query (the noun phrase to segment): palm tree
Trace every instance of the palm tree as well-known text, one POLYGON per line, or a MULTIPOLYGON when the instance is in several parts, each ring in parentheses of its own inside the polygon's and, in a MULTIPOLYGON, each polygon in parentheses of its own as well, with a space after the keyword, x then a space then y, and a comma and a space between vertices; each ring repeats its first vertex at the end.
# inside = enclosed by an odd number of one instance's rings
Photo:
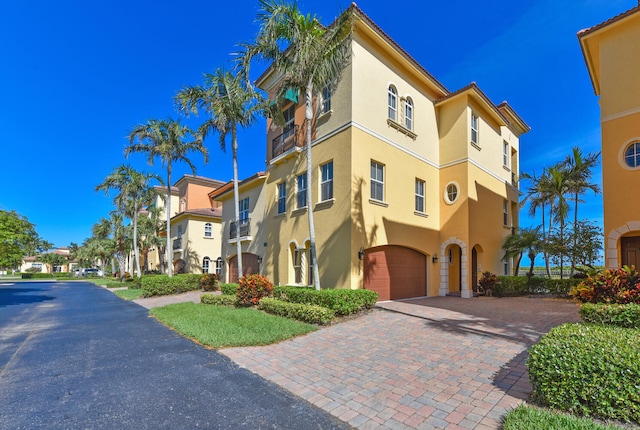
POLYGON ((160 248, 164 242, 160 235, 161 221, 160 222, 161 209, 151 205, 148 209, 148 216, 139 219, 139 246, 141 247, 143 255, 143 271, 148 271, 149 267, 148 256, 150 248, 155 247, 160 248))
POLYGON ((184 112, 197 114, 201 108, 210 116, 199 128, 198 132, 204 141, 209 132, 217 132, 219 136, 219 143, 222 150, 226 151, 226 138, 230 133, 232 151, 233 167, 234 215, 237 235, 236 248, 238 271, 239 278, 243 275, 242 260, 242 246, 238 236, 240 230, 237 149, 238 145, 237 138, 237 127, 246 128, 253 124, 256 120, 256 113, 259 108, 258 96, 243 84, 243 79, 238 75, 234 75, 221 69, 217 69, 214 74, 205 74, 205 86, 184 87, 177 95, 176 100, 179 106, 184 112))
POLYGON ((129 136, 130 145, 125 148, 125 157, 132 153, 139 152, 148 154, 148 163, 153 165, 155 157, 159 157, 163 166, 167 169, 167 184, 166 222, 167 244, 166 248, 168 276, 172 277, 173 269, 169 253, 171 249, 170 243, 171 239, 170 229, 171 209, 171 178, 173 163, 182 161, 188 164, 195 176, 196 168, 187 155, 192 152, 198 152, 203 155, 204 163, 208 163, 208 152, 199 138, 189 139, 195 133, 188 127, 180 124, 179 120, 155 120, 151 119, 145 124, 141 124, 134 127, 129 136))
MULTIPOLYGON (((580 196, 590 190, 596 194, 600 193, 600 187, 596 184, 590 182, 593 168, 598 165, 600 153, 590 153, 585 157, 579 147, 573 147, 571 155, 567 156, 564 162, 564 167, 568 169, 567 188, 569 193, 573 195, 574 204, 574 228, 573 247, 577 246, 579 228, 575 228, 578 224, 578 204, 580 201, 580 196)), ((576 261, 572 256, 570 276, 573 277, 576 261)))
MULTIPOLYGON (((286 93, 292 89, 304 92, 306 107, 305 114, 306 126, 307 184, 312 184, 312 125, 315 114, 313 103, 314 99, 318 99, 324 88, 335 89, 350 58, 351 52, 350 36, 352 31, 352 12, 342 13, 330 27, 324 27, 315 15, 305 15, 300 12, 295 1, 289 4, 281 0, 260 0, 261 10, 257 18, 260 28, 254 43, 244 45, 244 51, 240 57, 240 62, 245 77, 248 81, 250 63, 255 58, 261 58, 271 62, 271 67, 280 78, 278 91, 276 95, 276 107, 285 97, 286 93)), ((313 276, 315 288, 320 290, 320 280, 316 255, 316 245, 314 221, 312 206, 312 193, 308 192, 307 199, 311 261, 313 261, 313 276)), ((280 110, 273 117, 276 123, 282 123, 284 119, 280 110)))
MULTIPOLYGON (((538 209, 541 209, 541 227, 543 244, 547 241, 552 229, 552 218, 554 199, 549 186, 550 181, 547 169, 545 168, 542 175, 538 178, 534 172, 533 174, 523 173, 521 177, 530 181, 530 185, 525 194, 525 196, 521 203, 523 205, 529 202, 529 215, 535 216, 538 209), (547 206, 549 208, 550 217, 549 233, 546 229, 545 215, 547 206)), ((546 249, 542 247, 547 275, 550 279, 551 275, 549 260, 549 255, 546 249)))
POLYGON ((560 277, 563 278, 564 254, 563 248, 564 244, 564 236, 565 224, 569 209, 569 205, 566 197, 568 193, 569 171, 560 164, 557 164, 547 169, 548 177, 546 187, 553 199, 554 209, 550 216, 553 221, 559 224, 559 242, 561 245, 558 250, 558 254, 560 265, 560 277))
POLYGON ((139 251, 137 234, 138 216, 141 209, 152 202, 158 194, 157 190, 151 185, 151 180, 156 180, 162 184, 162 180, 158 175, 151 173, 140 172, 127 165, 123 165, 114 169, 112 173, 106 177, 104 181, 96 187, 96 190, 103 190, 108 196, 109 190, 115 190, 119 194, 113 199, 116 205, 126 216, 132 220, 133 226, 133 238, 134 253, 136 265, 137 277, 141 278, 139 251))
POLYGON ((101 218, 98 222, 92 226, 92 233, 94 238, 104 243, 103 249, 105 249, 104 262, 102 268, 104 273, 104 263, 105 265, 108 256, 111 263, 112 274, 115 274, 115 262, 113 257, 117 250, 117 245, 115 240, 112 235, 113 226, 110 219, 105 218, 101 218))

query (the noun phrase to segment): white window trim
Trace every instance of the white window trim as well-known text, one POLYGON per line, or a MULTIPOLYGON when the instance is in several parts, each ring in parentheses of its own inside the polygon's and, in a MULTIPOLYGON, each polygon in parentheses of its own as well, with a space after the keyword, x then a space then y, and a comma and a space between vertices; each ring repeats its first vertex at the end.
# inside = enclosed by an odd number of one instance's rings
MULTIPOLYGON (((334 198, 334 191, 333 186, 335 173, 333 164, 333 160, 324 163, 320 165, 320 187, 319 198, 320 196, 319 203, 331 200, 334 198), (331 163, 331 178, 327 180, 324 179, 323 174, 323 170, 325 166, 329 166, 331 163), (323 186, 331 182, 331 196, 323 196, 323 186)), ((308 183, 307 188, 308 190, 308 183)))
POLYGON ((398 92, 396 88, 393 84, 389 84, 387 88, 388 101, 387 104, 387 118, 393 121, 397 122, 398 118, 398 92), (393 110, 393 116, 390 114, 393 110), (393 107, 391 102, 393 99, 393 107))
POLYGON ((414 204, 418 198, 421 198, 422 202, 422 210, 417 209, 417 204, 415 204, 414 208, 416 213, 418 213, 422 214, 426 213, 426 197, 425 199, 426 190, 425 192, 426 186, 426 181, 422 180, 423 179, 416 178, 415 180, 414 187, 415 197, 414 204), (417 188, 419 182, 422 186, 422 194, 419 194, 417 188))
POLYGON ((445 203, 451 205, 458 201, 458 200, 460 196, 460 187, 458 183, 454 181, 451 181, 445 185, 443 192, 443 196, 445 203), (448 187, 452 185, 456 187, 456 195, 455 199, 451 200, 449 197, 448 192, 448 187))
POLYGON ((297 176, 296 177, 296 210, 303 209, 307 208, 307 197, 308 187, 306 183, 307 181, 306 172, 297 176), (305 188, 303 189, 300 188, 300 177, 304 178, 305 184, 305 188), (300 195, 304 190, 304 199, 300 199, 300 195), (302 205, 299 204, 302 202, 302 205))
MULTIPOLYGON (((372 160, 371 159, 370 168, 374 167, 374 164, 381 167, 382 175, 382 179, 375 178, 371 177, 370 179, 371 183, 370 198, 372 200, 381 202, 385 202, 385 172, 385 168, 386 166, 382 163, 372 160), (373 188, 374 183, 377 184, 381 184, 382 194, 381 198, 377 198, 377 196, 373 197, 374 186, 373 188)), ((376 173, 379 171, 376 169, 376 173)))
POLYGON ((480 123, 479 118, 472 110, 471 114, 470 129, 470 142, 475 145, 479 146, 479 128, 480 123), (474 125, 474 118, 475 120, 475 128, 474 125), (475 140, 474 137, 474 130, 475 132, 475 140))
POLYGON ((286 197, 287 199, 286 190, 286 182, 279 182, 276 188, 277 192, 276 201, 277 215, 281 215, 286 213, 286 197), (281 212, 281 201, 282 203, 283 210, 281 212), (284 194, 281 194, 281 191, 284 191, 284 194))

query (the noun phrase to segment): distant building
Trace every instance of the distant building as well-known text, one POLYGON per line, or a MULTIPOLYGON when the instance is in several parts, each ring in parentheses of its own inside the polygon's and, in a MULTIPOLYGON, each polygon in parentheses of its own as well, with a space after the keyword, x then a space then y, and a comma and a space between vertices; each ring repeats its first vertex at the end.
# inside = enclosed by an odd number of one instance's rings
POLYGON ((640 5, 593 27, 580 31, 578 37, 595 93, 599 98, 601 114, 603 194, 605 247, 605 263, 607 268, 616 268, 623 265, 640 267, 640 204, 637 199, 640 186, 640 78, 638 74, 640 67, 640 5))

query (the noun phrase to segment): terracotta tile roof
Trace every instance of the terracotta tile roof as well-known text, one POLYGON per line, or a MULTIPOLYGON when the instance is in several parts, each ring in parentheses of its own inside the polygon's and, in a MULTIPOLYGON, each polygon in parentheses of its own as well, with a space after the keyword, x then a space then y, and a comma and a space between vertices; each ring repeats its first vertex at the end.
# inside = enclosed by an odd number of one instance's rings
POLYGON ((471 82, 470 84, 439 99, 435 101, 435 106, 451 99, 460 94, 470 90, 476 93, 489 107, 495 114, 507 124, 511 124, 508 119, 488 97, 477 85, 476 82, 471 82))
POLYGON ((603 22, 592 27, 581 30, 577 33, 578 37, 582 37, 586 35, 596 31, 613 23, 623 19, 639 11, 640 11, 640 3, 639 5, 622 13, 611 18, 603 22))
POLYGON ((200 208, 196 209, 192 209, 184 211, 180 213, 176 214, 176 216, 184 214, 190 214, 204 216, 216 217, 220 217, 222 216, 222 212, 220 208, 200 208))
MULTIPOLYGON (((228 192, 233 190, 233 181, 231 180, 226 183, 220 187, 212 191, 208 194, 209 198, 214 200, 227 193, 228 192)), ((260 171, 253 174, 253 175, 238 182, 238 188, 256 179, 267 176, 264 171, 260 171)))

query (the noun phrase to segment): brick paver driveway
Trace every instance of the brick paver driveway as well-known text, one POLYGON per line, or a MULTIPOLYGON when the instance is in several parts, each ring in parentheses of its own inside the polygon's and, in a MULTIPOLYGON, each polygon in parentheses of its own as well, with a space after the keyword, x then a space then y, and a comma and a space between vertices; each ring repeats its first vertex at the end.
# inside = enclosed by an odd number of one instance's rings
POLYGON ((220 351, 242 366, 280 385, 360 429, 399 428, 495 429, 506 412, 528 398, 530 386, 525 365, 526 350, 551 328, 565 322, 579 321, 578 306, 572 301, 534 298, 487 298, 465 299, 449 297, 439 297, 406 301, 379 303, 375 311, 363 317, 341 323, 295 339, 270 346, 224 349, 220 351))

